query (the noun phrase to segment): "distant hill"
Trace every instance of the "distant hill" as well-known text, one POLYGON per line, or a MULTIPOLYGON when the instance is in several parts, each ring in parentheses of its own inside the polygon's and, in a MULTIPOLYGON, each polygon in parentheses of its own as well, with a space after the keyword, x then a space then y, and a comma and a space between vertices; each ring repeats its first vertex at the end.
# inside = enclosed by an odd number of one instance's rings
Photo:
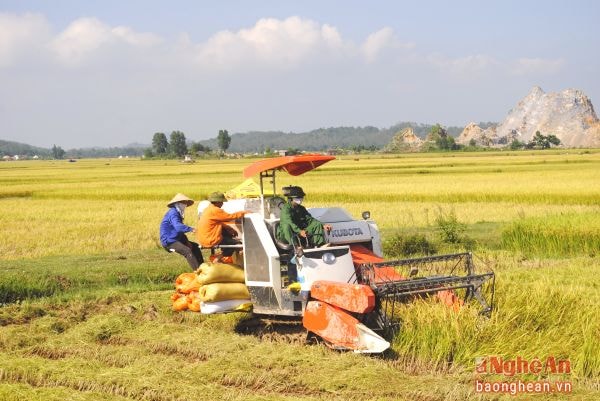
POLYGON ((0 156, 4 156, 7 155, 11 156, 18 155, 25 155, 31 157, 37 155, 40 157, 48 157, 51 153, 49 149, 42 148, 29 145, 17 142, 10 141, 0 140, 0 156))
POLYGON ((144 153, 144 148, 139 146, 133 146, 129 145, 125 147, 114 147, 104 148, 98 147, 74 149, 70 149, 66 151, 65 157, 76 158, 88 158, 111 157, 125 156, 140 157, 144 153))
MULTIPOLYGON (((125 147, 116 147, 102 148, 98 147, 88 148, 72 149, 66 150, 64 158, 89 158, 108 157, 129 156, 142 156, 144 149, 143 145, 137 144, 132 144, 125 147)), ((47 158, 51 157, 52 153, 50 149, 30 145, 12 141, 0 140, 0 157, 6 155, 13 156, 15 155, 32 157, 36 155, 42 158, 47 158)))
MULTIPOLYGON (((236 133, 231 135, 231 143, 228 151, 242 153, 261 153, 268 149, 274 150, 297 149, 303 151, 321 151, 334 148, 373 147, 382 148, 388 144, 399 131, 408 128, 419 138, 424 139, 433 125, 410 122, 402 122, 388 128, 379 128, 371 126, 359 127, 338 127, 322 128, 302 133, 288 133, 281 131, 253 131, 245 133, 236 133)), ((132 156, 141 156, 146 148, 152 146, 137 143, 133 143, 123 147, 100 147, 67 149, 64 158, 86 158, 132 156)), ((9 155, 23 155, 32 156, 37 155, 43 158, 51 157, 51 150, 20 143, 0 140, 0 156, 9 155)), ((217 138, 199 141, 203 145, 215 150, 218 149, 217 138)), ((446 127, 449 135, 458 136, 464 127, 446 127)), ((479 125, 486 127, 494 123, 483 123, 479 125)), ((187 138, 190 143, 193 138, 187 138)))
MULTIPOLYGON (((335 148, 350 148, 358 146, 382 148, 389 143, 396 133, 406 128, 411 128, 415 135, 424 139, 433 125, 410 122, 401 122, 391 127, 381 129, 373 126, 357 127, 338 127, 322 128, 302 133, 286 133, 282 131, 253 131, 245 133, 236 133, 231 135, 231 143, 228 151, 243 153, 263 152, 268 148, 272 150, 295 149, 310 151, 320 151, 335 148)), ((218 149, 218 144, 216 138, 198 142, 204 146, 208 146, 212 149, 218 149)), ((450 135, 458 136, 464 127, 447 127, 447 131, 450 135)), ((484 125, 492 123, 480 123, 484 125)))

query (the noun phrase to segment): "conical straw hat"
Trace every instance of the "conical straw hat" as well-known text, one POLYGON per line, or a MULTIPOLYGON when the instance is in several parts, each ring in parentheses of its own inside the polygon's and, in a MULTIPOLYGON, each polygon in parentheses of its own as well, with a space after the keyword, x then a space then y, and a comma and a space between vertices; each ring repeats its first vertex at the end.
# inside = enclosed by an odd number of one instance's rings
POLYGON ((188 205, 186 206, 191 206, 194 202, 195 201, 189 198, 185 195, 180 193, 177 193, 172 200, 168 203, 168 207, 172 207, 174 203, 181 202, 182 202, 188 205))

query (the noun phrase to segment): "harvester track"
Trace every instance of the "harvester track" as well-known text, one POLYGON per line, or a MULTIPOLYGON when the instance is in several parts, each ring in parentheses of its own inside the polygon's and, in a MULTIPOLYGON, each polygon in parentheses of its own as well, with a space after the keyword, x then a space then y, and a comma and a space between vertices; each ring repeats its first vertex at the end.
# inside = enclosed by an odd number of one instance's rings
POLYGON ((281 316, 276 317, 258 316, 255 315, 238 323, 235 329, 237 333, 245 335, 252 335, 258 337, 261 341, 268 342, 272 342, 302 345, 306 343, 308 334, 300 319, 296 317, 289 318, 281 316))

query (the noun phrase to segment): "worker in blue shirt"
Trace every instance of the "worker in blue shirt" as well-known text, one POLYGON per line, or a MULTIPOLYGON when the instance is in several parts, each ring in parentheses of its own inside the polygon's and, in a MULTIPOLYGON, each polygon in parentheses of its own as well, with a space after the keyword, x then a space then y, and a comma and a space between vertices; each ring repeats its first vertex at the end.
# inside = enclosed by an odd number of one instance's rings
POLYGON ((195 232, 195 229, 183 223, 186 207, 190 206, 195 202, 183 194, 178 193, 168 204, 169 209, 164 216, 160 226, 160 237, 161 245, 169 252, 176 252, 184 256, 192 269, 195 270, 204 262, 199 245, 189 240, 185 233, 190 232, 195 232))

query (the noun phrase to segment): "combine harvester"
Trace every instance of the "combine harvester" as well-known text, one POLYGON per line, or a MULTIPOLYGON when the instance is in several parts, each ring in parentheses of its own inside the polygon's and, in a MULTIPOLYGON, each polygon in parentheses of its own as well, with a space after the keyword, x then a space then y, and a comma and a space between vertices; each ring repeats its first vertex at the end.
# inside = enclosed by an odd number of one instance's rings
POLYGON ((283 171, 293 176, 298 176, 336 158, 323 155, 303 155, 279 157, 258 161, 244 169, 244 177, 260 176, 260 196, 232 200, 225 203, 223 207, 226 211, 251 210, 244 218, 241 226, 245 281, 250 294, 255 316, 267 318, 285 317, 301 319, 307 331, 320 338, 332 348, 368 353, 379 353, 386 350, 400 325, 396 304, 433 295, 452 308, 458 308, 475 298, 481 306, 481 313, 489 315, 492 309, 495 277, 493 272, 476 273, 471 253, 461 253, 400 260, 384 260, 378 227, 367 212, 362 213, 363 220, 356 220, 340 207, 308 208, 312 216, 333 227, 328 234, 329 247, 308 249, 280 243, 275 237, 281 208, 287 200, 277 195, 275 180, 276 172, 283 171), (301 291, 288 289, 288 267, 292 261, 296 263, 298 280, 301 284, 301 291))

